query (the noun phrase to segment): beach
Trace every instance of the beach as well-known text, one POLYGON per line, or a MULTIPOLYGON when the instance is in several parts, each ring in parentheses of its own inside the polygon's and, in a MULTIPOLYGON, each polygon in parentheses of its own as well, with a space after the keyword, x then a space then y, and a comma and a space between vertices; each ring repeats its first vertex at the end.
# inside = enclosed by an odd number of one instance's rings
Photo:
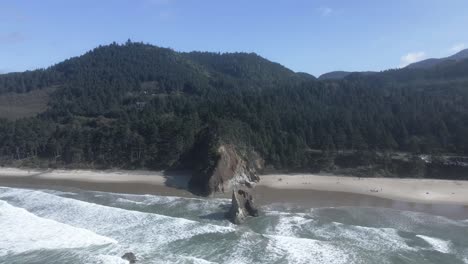
POLYGON ((250 218, 241 226, 234 225, 224 218, 231 205, 230 193, 217 194, 213 197, 197 197, 186 190, 190 175, 182 173, 113 170, 103 171, 81 170, 29 170, 0 167, 0 234, 0 262, 29 263, 125 263, 119 258, 126 252, 133 252, 142 263, 341 263, 400 263, 407 258, 419 263, 467 263, 468 207, 459 192, 465 191, 466 182, 407 179, 368 179, 327 175, 298 174, 294 175, 263 175, 253 191, 260 210, 260 217, 250 218))
POLYGON ((174 175, 156 171, 134 170, 136 171, 124 170, 68 170, 34 169, 0 168, 0 186, 28 187, 29 188, 47 188, 54 189, 66 187, 87 190, 118 193, 139 194, 155 194, 169 196, 194 197, 194 195, 187 191, 188 182, 191 176, 184 172, 174 175))
POLYGON ((468 205, 468 182, 464 181, 450 180, 420 179, 378 178, 367 178, 329 175, 301 174, 277 174, 263 176, 258 186, 262 186, 274 189, 289 190, 311 190, 349 193, 367 195, 401 201, 411 202, 449 204, 468 205))
MULTIPOLYGON (((381 207, 402 210, 423 212, 460 219, 468 218, 468 182, 463 181, 424 179, 366 178, 343 176, 308 174, 272 174, 261 176, 260 182, 256 185, 254 193, 256 200, 260 205, 277 204, 292 207, 312 208, 349 206, 372 207, 381 207)), ((0 186, 27 188, 58 189, 71 188, 94 191, 134 194, 147 194, 193 198, 197 196, 188 191, 188 183, 191 175, 186 172, 174 173, 165 173, 160 171, 98 170, 69 170, 0 168, 0 186)), ((211 198, 230 198, 230 193, 216 193, 211 198)))

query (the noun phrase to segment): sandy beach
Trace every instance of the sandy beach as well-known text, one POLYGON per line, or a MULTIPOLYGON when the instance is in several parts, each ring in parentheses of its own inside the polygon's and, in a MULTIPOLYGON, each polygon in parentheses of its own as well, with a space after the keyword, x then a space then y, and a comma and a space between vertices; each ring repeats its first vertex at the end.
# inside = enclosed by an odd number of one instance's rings
MULTIPOLYGON (((262 205, 275 204, 283 204, 289 207, 335 207, 346 206, 379 207, 391 208, 399 210, 419 211, 456 218, 468 218, 468 182, 448 180, 416 179, 364 178, 341 176, 305 174, 273 174, 271 175, 262 175, 260 183, 255 186, 255 196, 258 203, 262 205)), ((74 188, 86 190, 120 193, 141 194, 151 194, 167 196, 196 197, 186 189, 191 175, 185 173, 177 173, 167 174, 163 172, 145 171, 105 170, 106 171, 86 170, 29 170, 13 168, 0 168, 0 186, 51 189, 74 188)), ((230 198, 230 193, 214 195, 219 198, 230 198)))
POLYGON ((186 173, 166 174, 164 172, 139 170, 134 171, 122 170, 54 170, 50 169, 44 170, 34 169, 0 168, 0 186, 21 187, 33 188, 37 187, 42 188, 49 188, 53 189, 65 187, 70 188, 77 188, 86 190, 135 194, 155 194, 169 196, 194 197, 194 195, 187 191, 188 182, 191 176, 186 173))
POLYGON ((425 203, 468 205, 468 182, 464 181, 448 180, 420 179, 379 178, 366 178, 342 176, 306 174, 278 174, 274 175, 263 175, 258 186, 284 190, 310 190, 351 193, 356 194, 367 195, 401 201, 425 203))

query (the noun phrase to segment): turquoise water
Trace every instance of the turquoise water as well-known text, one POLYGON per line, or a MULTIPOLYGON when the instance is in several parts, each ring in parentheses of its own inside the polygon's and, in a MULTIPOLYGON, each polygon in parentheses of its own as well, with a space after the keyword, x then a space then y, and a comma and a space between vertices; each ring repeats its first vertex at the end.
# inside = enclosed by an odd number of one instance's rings
POLYGON ((197 199, 148 195, 132 195, 85 191, 66 191, 38 190, 0 187, 0 263, 127 263, 119 258, 126 252, 134 252, 141 263, 435 263, 468 263, 468 220, 453 220, 443 217, 420 213, 380 208, 348 207, 304 209, 288 209, 283 206, 263 206, 261 217, 249 219, 244 226, 235 226, 222 218, 231 201, 224 199, 197 199))

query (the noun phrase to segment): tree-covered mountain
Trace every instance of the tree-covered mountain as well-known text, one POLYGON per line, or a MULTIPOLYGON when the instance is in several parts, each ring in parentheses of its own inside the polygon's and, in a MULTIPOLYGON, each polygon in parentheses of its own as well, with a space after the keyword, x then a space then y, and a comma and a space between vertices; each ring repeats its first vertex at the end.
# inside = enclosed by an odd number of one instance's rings
POLYGON ((352 74, 358 73, 359 74, 366 75, 370 75, 376 73, 376 72, 369 71, 363 72, 358 72, 340 71, 332 71, 334 72, 330 72, 320 75, 318 79, 321 80, 339 80, 343 79, 352 74))
POLYGON ((326 166, 328 158, 336 153, 354 151, 468 154, 468 59, 428 69, 404 69, 387 71, 370 75, 351 74, 342 80, 321 82, 310 75, 294 72, 255 54, 237 53, 224 54, 200 52, 182 53, 141 43, 129 42, 123 45, 115 44, 99 47, 81 56, 73 58, 41 70, 0 75, 0 97, 17 93, 29 94, 36 90, 50 89, 47 110, 32 117, 0 120, 0 155, 5 163, 18 161, 41 162, 49 166, 66 166, 70 164, 95 167, 148 168, 156 169, 185 168, 197 171, 208 171, 217 157, 216 150, 221 143, 257 151, 270 167, 293 170, 315 169, 326 166))
POLYGON ((415 69, 425 69, 429 68, 445 63, 450 63, 457 62, 463 60, 468 59, 468 49, 466 49, 448 57, 435 59, 437 58, 432 58, 417 62, 408 65, 406 68, 415 69))

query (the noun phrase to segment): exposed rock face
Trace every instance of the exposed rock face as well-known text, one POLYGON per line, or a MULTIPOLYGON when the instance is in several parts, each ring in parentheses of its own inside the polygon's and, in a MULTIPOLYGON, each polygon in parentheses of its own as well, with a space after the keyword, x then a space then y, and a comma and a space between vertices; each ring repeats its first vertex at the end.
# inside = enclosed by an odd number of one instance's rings
POLYGON ((259 181, 258 172, 263 169, 264 162, 256 152, 250 151, 246 153, 242 153, 234 148, 232 145, 223 145, 218 148, 219 159, 208 182, 208 187, 211 192, 226 192, 243 186, 250 187, 259 181))
POLYGON ((131 252, 128 252, 124 254, 121 258, 128 261, 131 264, 132 264, 136 263, 137 260, 135 254, 131 252))
POLYGON ((232 223, 237 224, 242 224, 248 216, 254 216, 254 217, 258 216, 258 210, 254 204, 254 200, 251 194, 244 190, 240 189, 236 191, 233 191, 232 198, 232 204, 230 210, 226 215, 226 216, 232 223))
POLYGON ((242 150, 232 145, 222 145, 217 148, 217 158, 215 163, 207 173, 203 173, 192 177, 190 185, 191 185, 192 191, 198 189, 200 194, 205 195, 209 195, 218 192, 228 192, 231 190, 244 187, 253 187, 259 180, 258 173, 264 168, 264 162, 257 153, 252 150, 242 150))

